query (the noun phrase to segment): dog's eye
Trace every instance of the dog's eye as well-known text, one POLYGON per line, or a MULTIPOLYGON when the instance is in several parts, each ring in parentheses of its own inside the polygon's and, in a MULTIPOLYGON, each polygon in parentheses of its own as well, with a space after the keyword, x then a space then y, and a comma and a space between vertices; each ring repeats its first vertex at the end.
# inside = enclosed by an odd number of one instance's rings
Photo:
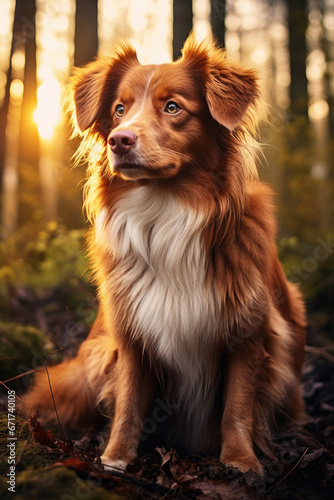
POLYGON ((118 104, 116 107, 115 113, 117 117, 122 117, 124 115, 125 111, 125 109, 123 105, 122 104, 118 104))
POLYGON ((176 114, 181 108, 177 103, 173 101, 169 101, 166 105, 165 110, 167 113, 172 114, 176 114))

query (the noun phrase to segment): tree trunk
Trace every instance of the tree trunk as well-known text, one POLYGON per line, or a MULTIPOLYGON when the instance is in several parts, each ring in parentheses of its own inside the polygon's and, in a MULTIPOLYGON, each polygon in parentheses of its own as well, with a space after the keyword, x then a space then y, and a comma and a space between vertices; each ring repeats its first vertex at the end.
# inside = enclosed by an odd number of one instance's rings
POLYGON ((22 107, 22 111, 20 141, 20 160, 38 171, 38 158, 39 154, 38 147, 38 135, 37 126, 33 119, 33 113, 36 108, 37 102, 36 90, 37 92, 36 69, 36 29, 35 25, 36 5, 35 0, 24 0, 24 13, 22 31, 25 38, 25 57, 24 80, 24 87, 22 107))
POLYGON ((39 138, 37 126, 33 118, 33 114, 36 108, 37 102, 36 50, 36 26, 35 22, 36 10, 36 0, 19 0, 24 2, 24 13, 22 29, 22 34, 25 39, 25 46, 24 87, 20 125, 19 148, 19 206, 20 210, 19 215, 19 225, 25 224, 35 218, 42 205, 42 187, 40 182, 39 159, 39 138), (31 205, 30 199, 34 199, 34 206, 31 205))
MULTIPOLYGON (((327 70, 325 74, 326 88, 326 93, 328 101, 329 107, 329 120, 330 136, 334 138, 334 95, 332 87, 334 75, 333 76, 334 58, 334 44, 329 32, 326 27, 324 31, 323 42, 324 40, 324 50, 326 58, 327 70)), ((322 16, 327 15, 331 15, 333 11, 325 4, 322 10, 322 16)))
POLYGON ((210 0, 211 8, 211 18, 212 32, 215 38, 218 42, 220 46, 225 47, 225 22, 226 4, 226 0, 210 0))
POLYGON ((192 0, 173 0, 173 60, 177 59, 180 55, 180 52, 183 45, 193 26, 193 19, 192 0))
POLYGON ((306 40, 307 18, 307 0, 292 0, 287 2, 289 10, 288 20, 289 26, 289 41, 290 63, 291 80, 290 91, 291 103, 290 110, 293 115, 308 115, 308 97, 306 71, 306 40))
POLYGON ((97 55, 98 49, 98 0, 76 0, 75 29, 75 41, 74 66, 80 66, 84 65, 93 59, 97 55))
MULTIPOLYGON (((35 183, 38 178, 38 139, 37 128, 33 120, 33 112, 36 106, 36 66, 35 15, 36 11, 35 0, 17 0, 15 10, 12 46, 11 51, 11 63, 13 54, 20 52, 24 52, 24 70, 14 70, 11 64, 8 73, 7 95, 2 117, 4 138, 4 154, 2 194, 2 221, 5 231, 9 234, 15 230, 21 221, 19 216, 24 214, 31 220, 31 213, 20 206, 20 193, 24 195, 31 189, 26 183, 21 190, 22 175, 31 177, 35 183), (20 96, 10 95, 11 85, 13 79, 20 79, 23 83, 23 90, 22 101, 20 96), (21 207, 21 214, 18 212, 21 207)), ((38 189, 33 195, 38 198, 38 189)))
MULTIPOLYGON (((2 192, 3 184, 3 180, 5 165, 6 143, 6 130, 7 120, 10 98, 10 87, 12 80, 12 57, 14 50, 20 47, 23 48, 25 41, 22 35, 22 20, 24 16, 24 2, 17 0, 15 8, 13 28, 13 33, 8 67, 4 101, 0 110, 0 192, 2 192)), ((1 212, 2 214, 2 207, 0 207, 1 212)))

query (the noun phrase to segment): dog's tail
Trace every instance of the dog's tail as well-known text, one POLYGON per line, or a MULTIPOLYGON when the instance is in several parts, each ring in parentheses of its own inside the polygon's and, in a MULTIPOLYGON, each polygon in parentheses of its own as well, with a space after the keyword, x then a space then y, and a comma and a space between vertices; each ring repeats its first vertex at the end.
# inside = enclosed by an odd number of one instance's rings
POLYGON ((68 360, 56 366, 41 370, 36 375, 35 383, 23 398, 23 413, 29 417, 38 411, 39 419, 43 424, 56 423, 57 419, 56 409, 61 423, 65 428, 74 429, 78 427, 93 425, 101 415, 101 410, 98 409, 102 393, 107 392, 110 401, 112 397, 114 380, 114 368, 117 358, 117 350, 112 340, 105 329, 101 312, 100 311, 88 337, 82 344, 77 355, 74 359, 68 360))
POLYGON ((38 372, 33 386, 23 398, 24 406, 23 410, 26 416, 30 416, 38 412, 38 418, 42 424, 57 423, 56 409, 62 426, 66 428, 75 428, 78 426, 89 426, 96 420, 97 415, 94 398, 85 376, 85 368, 84 364, 80 362, 80 356, 76 358, 66 361, 58 365, 48 368, 48 375, 45 369, 38 372))

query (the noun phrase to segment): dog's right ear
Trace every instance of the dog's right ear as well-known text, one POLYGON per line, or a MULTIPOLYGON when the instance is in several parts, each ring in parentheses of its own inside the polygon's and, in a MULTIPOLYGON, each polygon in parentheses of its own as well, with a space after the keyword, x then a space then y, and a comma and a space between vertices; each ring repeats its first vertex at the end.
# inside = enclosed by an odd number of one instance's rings
POLYGON ((97 60, 82 68, 76 68, 72 78, 69 96, 69 103, 72 113, 72 118, 75 128, 83 132, 93 124, 98 118, 104 85, 109 72, 109 63, 102 60, 97 60))
POLYGON ((106 106, 111 102, 121 78, 126 71, 134 64, 139 64, 135 50, 127 44, 121 44, 115 51, 111 58, 100 58, 93 62, 81 68, 76 68, 72 77, 68 96, 67 100, 72 117, 74 126, 78 131, 82 133, 87 129, 92 126, 95 121, 102 117, 106 106))

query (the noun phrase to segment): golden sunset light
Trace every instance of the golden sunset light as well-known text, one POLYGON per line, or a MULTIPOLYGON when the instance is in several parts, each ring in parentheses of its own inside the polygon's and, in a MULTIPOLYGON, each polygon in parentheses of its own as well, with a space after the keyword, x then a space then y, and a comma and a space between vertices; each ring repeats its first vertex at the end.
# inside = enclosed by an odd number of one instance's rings
POLYGON ((43 82, 37 89, 37 107, 34 113, 34 119, 38 127, 39 136, 44 140, 50 140, 53 136, 57 124, 59 124, 61 113, 61 86, 59 81, 54 77, 50 77, 43 82))
MULTIPOLYGON (((291 98, 292 83, 290 40, 292 35, 289 29, 289 5, 283 0, 278 0, 273 3, 262 0, 243 0, 220 2, 204 0, 173 4, 173 0, 125 0, 116 6, 108 0, 96 0, 94 18, 87 24, 87 13, 91 12, 89 4, 80 6, 76 0, 49 1, 45 0, 29 0, 29 16, 34 15, 34 23, 21 13, 23 8, 22 0, 1 0, 0 35, 0 102, 6 107, 6 92, 9 97, 9 114, 17 116, 27 124, 31 124, 31 134, 36 124, 43 157, 38 159, 44 200, 54 198, 50 194, 55 184, 53 178, 57 173, 60 162, 57 145, 64 140, 67 118, 64 114, 63 103, 68 82, 74 65, 82 66, 97 55, 107 56, 116 42, 121 39, 127 39, 136 49, 141 64, 171 62, 173 55, 173 30, 176 24, 179 31, 183 25, 183 19, 178 26, 178 17, 188 12, 196 38, 200 40, 211 35, 211 20, 224 21, 223 43, 229 58, 257 68, 266 102, 277 110, 277 115, 283 120, 292 105, 291 98), (174 10, 182 4, 181 11, 174 10), (31 66, 34 57, 35 67, 31 66), (9 70, 11 79, 8 85, 9 70)), ((334 92, 334 63, 332 53, 334 38, 333 10, 328 6, 322 14, 317 2, 312 0, 306 22, 305 41, 307 98, 307 114, 315 130, 317 147, 324 149, 321 144, 322 130, 330 116, 330 97, 334 92)), ((47 213, 57 213, 52 208, 47 213)))

